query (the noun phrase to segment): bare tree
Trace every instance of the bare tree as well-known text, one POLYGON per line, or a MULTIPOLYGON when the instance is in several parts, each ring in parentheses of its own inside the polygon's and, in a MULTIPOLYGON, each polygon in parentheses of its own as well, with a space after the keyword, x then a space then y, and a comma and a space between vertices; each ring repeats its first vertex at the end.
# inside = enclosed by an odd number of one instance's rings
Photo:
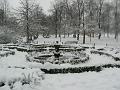
POLYGON ((30 41, 30 15, 32 10, 34 6, 33 0, 20 0, 20 4, 21 6, 18 10, 19 14, 20 12, 21 17, 22 18, 20 18, 24 27, 26 33, 27 39, 27 43, 31 42, 30 41))
POLYGON ((112 17, 111 19, 112 15, 111 17, 111 11, 113 11, 113 7, 109 4, 111 3, 105 3, 103 12, 102 15, 102 19, 101 17, 102 21, 102 25, 101 23, 102 27, 103 31, 104 29, 104 37, 107 32, 107 37, 109 38, 110 29, 110 25, 112 21, 112 17))
POLYGON ((0 3, 1 14, 1 18, 2 20, 1 21, 2 25, 6 25, 8 15, 9 11, 9 4, 7 0, 1 0, 0 3))
MULTIPOLYGON (((83 11, 84 7, 84 4, 83 6, 84 2, 85 1, 79 0, 77 0, 78 13, 78 21, 79 19, 78 24, 79 30, 82 23, 82 14, 84 14, 84 9, 83 11)), ((77 36, 77 40, 79 40, 79 36, 80 32, 78 29, 77 33, 78 32, 77 36)))
POLYGON ((119 26, 118 19, 118 0, 115 0, 115 17, 114 15, 115 21, 115 38, 117 41, 118 37, 118 24, 119 26))
POLYGON ((94 39, 95 28, 97 24, 96 23, 96 5, 95 0, 88 0, 87 4, 88 2, 87 11, 88 14, 87 18, 87 22, 86 25, 87 23, 87 28, 89 31, 88 30, 90 38, 90 43, 91 41, 92 36, 94 39))
POLYGON ((85 27, 85 4, 84 0, 83 1, 83 44, 85 44, 85 38, 86 40, 85 36, 86 34, 85 27))
MULTIPOLYGON (((46 16, 43 12, 42 6, 41 8, 40 5, 36 4, 35 4, 34 8, 31 12, 30 18, 31 16, 30 21, 30 30, 31 28, 30 33, 32 36, 37 38, 39 33, 40 35, 42 32, 42 34, 46 36, 47 32, 48 31, 44 29, 47 29, 47 23, 46 16), (45 33, 46 34, 44 34, 44 33, 45 33)), ((43 37, 44 37, 44 36, 43 35, 43 37)))
POLYGON ((53 4, 53 8, 52 12, 54 17, 55 29, 55 37, 57 38, 58 33, 60 38, 61 38, 61 32, 62 24, 63 16, 63 12, 64 8, 63 1, 56 1, 54 5, 53 4))
POLYGON ((55 36, 57 39, 58 31, 58 11, 56 6, 54 6, 54 12, 53 16, 54 14, 54 18, 55 30, 55 36))
POLYGON ((101 37, 101 20, 102 12, 104 1, 105 0, 98 0, 98 25, 99 31, 99 35, 98 39, 102 38, 101 37))

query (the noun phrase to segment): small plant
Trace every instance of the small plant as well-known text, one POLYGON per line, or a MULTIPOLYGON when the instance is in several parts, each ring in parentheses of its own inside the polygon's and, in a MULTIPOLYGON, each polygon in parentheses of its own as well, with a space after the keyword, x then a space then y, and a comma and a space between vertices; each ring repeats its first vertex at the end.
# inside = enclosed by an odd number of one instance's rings
POLYGON ((26 73, 22 73, 22 74, 24 77, 21 81, 22 85, 29 84, 30 84, 31 80, 30 75, 29 73, 27 77, 25 74, 26 73))
POLYGON ((14 87, 14 83, 15 85, 16 80, 13 80, 8 82, 8 87, 9 85, 10 89, 13 89, 14 87))
POLYGON ((41 81, 45 79, 44 76, 45 75, 40 73, 39 75, 39 72, 33 72, 32 74, 28 73, 30 74, 26 75, 23 73, 21 74, 25 77, 21 80, 22 85, 28 84, 31 85, 38 85, 42 82, 41 81))
POLYGON ((5 82, 1 81, 0 83, 0 87, 1 87, 5 86, 5 82))

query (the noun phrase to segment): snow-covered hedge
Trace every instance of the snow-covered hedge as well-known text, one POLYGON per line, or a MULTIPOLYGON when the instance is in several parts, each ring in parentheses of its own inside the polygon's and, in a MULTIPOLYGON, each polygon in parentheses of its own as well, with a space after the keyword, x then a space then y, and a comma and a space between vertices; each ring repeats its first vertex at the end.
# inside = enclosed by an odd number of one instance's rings
POLYGON ((105 68, 120 68, 120 65, 110 64, 107 64, 98 66, 93 66, 79 67, 73 67, 69 68, 71 67, 67 68, 61 68, 47 69, 40 69, 47 74, 56 74, 60 73, 64 74, 71 73, 78 73, 91 72, 95 72, 93 71, 98 72, 99 72, 103 70, 105 68))
POLYGON ((40 69, 47 74, 52 74, 65 73, 77 73, 90 72, 97 71, 95 72, 99 72, 103 69, 99 66, 100 67, 92 66, 90 67, 80 67, 70 68, 56 69, 48 69, 50 70, 44 69, 40 69))
POLYGON ((92 49, 91 54, 94 54, 105 55, 109 57, 111 57, 116 61, 120 61, 120 58, 108 53, 101 51, 93 50, 92 49))
POLYGON ((15 55, 15 52, 14 51, 6 50, 0 50, 0 57, 7 57, 9 55, 15 55))

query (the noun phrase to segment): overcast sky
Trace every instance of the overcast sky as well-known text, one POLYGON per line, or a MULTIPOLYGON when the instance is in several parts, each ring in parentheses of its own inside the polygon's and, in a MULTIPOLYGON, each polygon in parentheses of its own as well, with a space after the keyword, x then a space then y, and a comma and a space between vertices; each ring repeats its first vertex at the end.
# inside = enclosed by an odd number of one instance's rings
MULTIPOLYGON (((52 0, 37 0, 35 1, 40 1, 40 4, 43 8, 46 14, 47 12, 48 14, 48 9, 49 9, 51 5, 51 1, 54 1, 52 0)), ((19 0, 8 0, 10 4, 11 9, 13 6, 13 8, 17 8, 19 5, 19 0)))

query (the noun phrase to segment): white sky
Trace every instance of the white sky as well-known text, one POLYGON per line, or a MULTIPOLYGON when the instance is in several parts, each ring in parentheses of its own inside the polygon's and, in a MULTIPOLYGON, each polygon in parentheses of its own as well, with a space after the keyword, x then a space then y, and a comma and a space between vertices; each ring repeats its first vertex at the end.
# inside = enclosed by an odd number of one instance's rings
MULTIPOLYGON (((41 5, 44 10, 46 14, 47 12, 48 14, 48 9, 49 9, 51 5, 51 1, 54 1, 52 0, 35 0, 40 2, 40 7, 41 5)), ((19 5, 19 0, 8 0, 11 8, 14 7, 12 8, 17 8, 19 5)))

